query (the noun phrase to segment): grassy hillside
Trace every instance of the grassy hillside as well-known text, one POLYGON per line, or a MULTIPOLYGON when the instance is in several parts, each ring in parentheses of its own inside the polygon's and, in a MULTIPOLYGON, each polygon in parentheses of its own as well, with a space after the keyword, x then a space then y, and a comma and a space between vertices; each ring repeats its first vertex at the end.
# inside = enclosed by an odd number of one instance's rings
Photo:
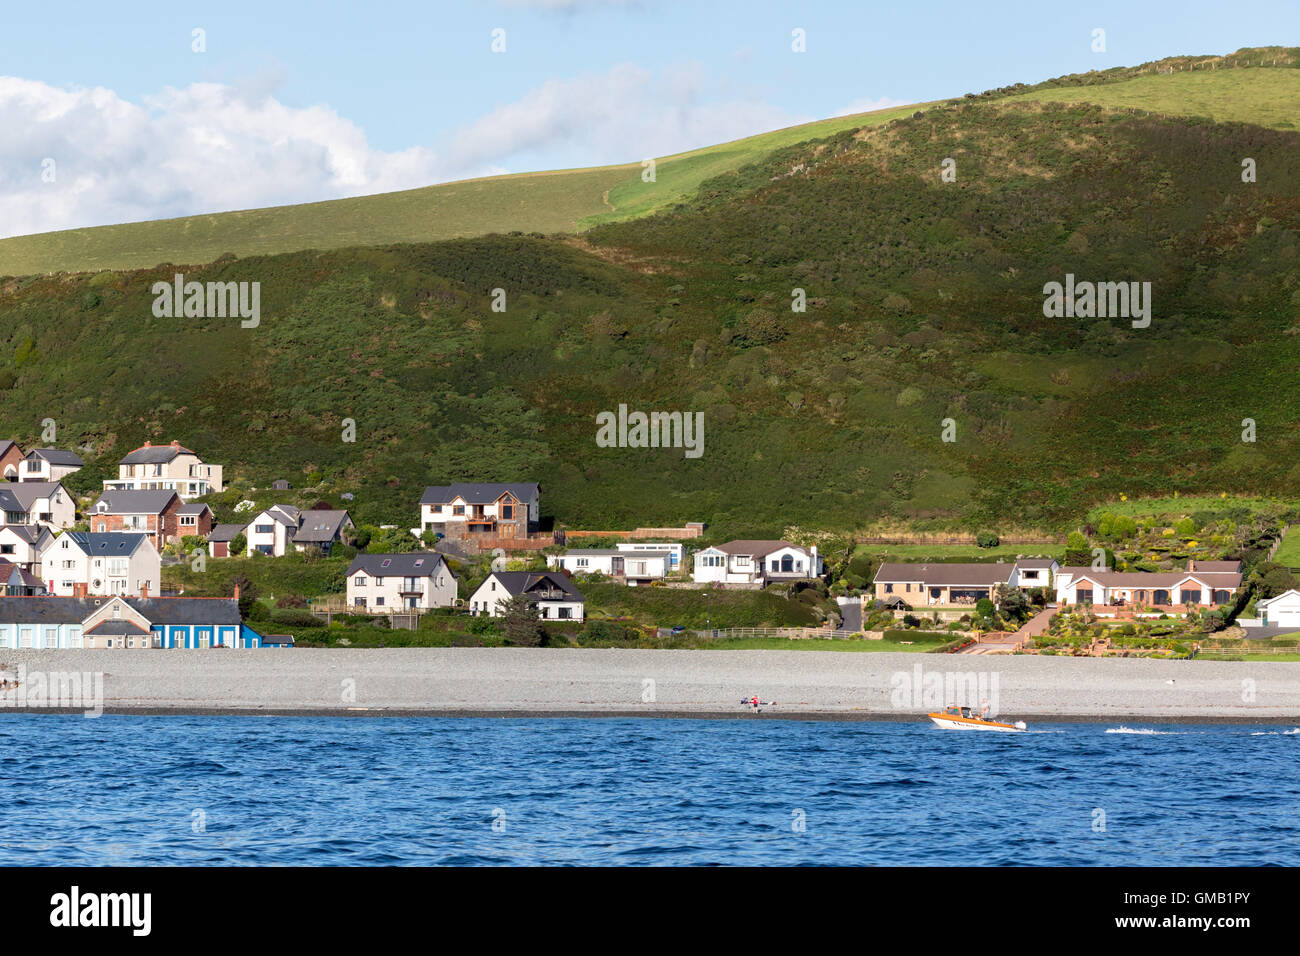
POLYGON ((248 256, 301 250, 433 241, 499 232, 568 233, 598 222, 616 221, 646 214, 693 195, 701 181, 758 160, 775 149, 797 142, 906 115, 914 106, 826 120, 658 159, 655 183, 643 183, 641 163, 493 177, 342 200, 63 231, 0 240, 0 275, 24 275, 47 272, 145 268, 166 262, 182 264, 210 262, 227 253, 248 256))
POLYGON ((544 513, 576 527, 625 527, 707 520, 718 535, 775 536, 788 526, 856 527, 887 518, 927 525, 1066 528, 1097 501, 1178 493, 1290 494, 1300 476, 1295 368, 1300 364, 1300 133, 1071 105, 998 99, 959 102, 904 119, 780 149, 758 162, 704 182, 695 200, 640 220, 597 225, 580 240, 516 236, 228 259, 192 271, 191 279, 262 282, 262 326, 244 331, 235 320, 153 318, 149 288, 171 268, 8 281, 0 306, 0 433, 30 442, 47 416, 58 421, 60 446, 87 446, 87 483, 142 440, 180 440, 226 466, 236 483, 287 477, 330 498, 349 490, 360 521, 412 523, 423 484, 468 479, 541 480, 544 513), (1125 320, 1044 318, 1042 284, 1070 273, 1095 280, 1151 281, 1155 306, 1150 328, 1134 330, 1125 320), (705 455, 687 460, 680 449, 597 448, 594 415, 619 407, 704 413, 705 455), (1239 181, 1243 154, 1270 172, 1253 185, 1239 181), (956 158, 958 182, 940 182, 938 160, 956 158), (508 310, 491 312, 490 291, 507 289, 508 310), (791 312, 791 289, 805 289, 808 312, 791 312), (1258 441, 1240 441, 1244 417, 1257 422, 1258 441), (357 442, 341 440, 344 418, 357 420, 357 442), (940 440, 943 419, 956 423, 956 442, 940 440))
MULTIPOLYGON (((640 160, 623 165, 494 177, 351 199, 56 232, 0 240, 0 276, 69 271, 148 268, 161 263, 208 263, 229 252, 243 257, 301 250, 433 241, 508 232, 548 233, 571 232, 648 215, 695 196, 702 182, 764 159, 776 150, 852 128, 879 125, 936 104, 921 104, 817 122, 658 159, 656 183, 642 183, 640 160)), ((1012 97, 1043 101, 1088 102, 1115 108, 1133 108, 1179 116, 1203 116, 1290 130, 1300 121, 1300 52, 1296 48, 1270 47, 1241 50, 1226 56, 1173 57, 1132 67, 1058 77, 1033 86, 1020 85, 968 97, 982 102, 1012 97)))

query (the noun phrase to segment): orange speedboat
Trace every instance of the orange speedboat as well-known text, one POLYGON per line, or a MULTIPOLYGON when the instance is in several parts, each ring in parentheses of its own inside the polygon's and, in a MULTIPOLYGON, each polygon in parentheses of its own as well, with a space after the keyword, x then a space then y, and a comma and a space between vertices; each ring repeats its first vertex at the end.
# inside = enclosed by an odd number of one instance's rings
POLYGON ((937 726, 948 729, 1007 732, 1021 732, 1027 730, 1027 725, 1022 721, 1008 724, 977 715, 970 707, 950 707, 943 711, 931 713, 927 715, 937 726))

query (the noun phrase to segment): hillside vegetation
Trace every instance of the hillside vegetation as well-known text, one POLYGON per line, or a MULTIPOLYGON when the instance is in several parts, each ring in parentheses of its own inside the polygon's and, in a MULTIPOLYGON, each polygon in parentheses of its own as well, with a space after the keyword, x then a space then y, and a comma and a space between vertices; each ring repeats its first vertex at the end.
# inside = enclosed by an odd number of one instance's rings
MULTIPOLYGON (((515 231, 549 233, 581 231, 596 225, 642 217, 695 197, 702 183, 768 157, 775 150, 849 129, 882 124, 936 104, 922 104, 824 120, 658 159, 655 182, 643 183, 640 156, 623 165, 499 176, 350 199, 62 231, 0 240, 0 276, 66 271, 149 268, 161 263, 208 263, 227 253, 246 256, 304 250, 433 241, 515 231)), ((1292 130, 1300 120, 1300 52, 1297 48, 1269 47, 1241 50, 1226 56, 1178 56, 1133 66, 1059 77, 1031 86, 1023 84, 969 96, 982 101, 1016 96, 1041 101, 1089 102, 1118 109, 1135 108, 1177 116, 1202 116, 1292 130)))

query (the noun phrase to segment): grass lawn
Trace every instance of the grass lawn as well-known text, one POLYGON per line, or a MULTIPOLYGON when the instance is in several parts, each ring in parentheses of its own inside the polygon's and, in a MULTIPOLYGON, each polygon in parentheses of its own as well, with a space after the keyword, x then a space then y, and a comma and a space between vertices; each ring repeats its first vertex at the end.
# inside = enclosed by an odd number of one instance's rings
POLYGON ((824 620, 826 604, 787 598, 775 591, 714 590, 644 587, 629 587, 613 584, 609 581, 586 581, 579 579, 574 582, 586 599, 587 618, 610 618, 629 619, 646 626, 669 627, 680 625, 692 629, 742 627, 816 627, 824 620))
POLYGON ((1109 511, 1115 514, 1133 517, 1158 516, 1181 517, 1194 512, 1247 506, 1253 514, 1268 509, 1290 507, 1295 503, 1288 499, 1242 496, 1203 495, 1174 497, 1132 498, 1126 501, 1111 501, 1090 509, 1086 515, 1088 522, 1095 523, 1103 512, 1109 511))
POLYGON ((1001 545, 991 548, 983 548, 973 545, 863 545, 855 547, 855 557, 864 556, 880 561, 901 562, 948 561, 976 563, 995 562, 999 559, 1013 561, 1018 556, 1035 556, 1052 557, 1060 561, 1063 557, 1064 549, 1058 546, 1046 545, 1001 545))
POLYGON ((1291 567, 1300 567, 1300 531, 1288 531, 1283 537, 1282 542, 1274 558, 1275 562, 1291 567))

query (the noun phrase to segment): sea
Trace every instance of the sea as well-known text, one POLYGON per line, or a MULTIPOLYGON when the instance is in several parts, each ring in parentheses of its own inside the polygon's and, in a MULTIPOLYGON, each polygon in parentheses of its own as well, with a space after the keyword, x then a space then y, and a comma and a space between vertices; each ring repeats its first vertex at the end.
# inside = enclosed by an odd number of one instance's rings
POLYGON ((1298 865, 1300 854, 1300 728, 1249 725, 1045 723, 1019 735, 944 731, 924 722, 848 722, 768 719, 252 717, 248 716, 7 715, 0 716, 0 865, 1039 865, 1298 865))

